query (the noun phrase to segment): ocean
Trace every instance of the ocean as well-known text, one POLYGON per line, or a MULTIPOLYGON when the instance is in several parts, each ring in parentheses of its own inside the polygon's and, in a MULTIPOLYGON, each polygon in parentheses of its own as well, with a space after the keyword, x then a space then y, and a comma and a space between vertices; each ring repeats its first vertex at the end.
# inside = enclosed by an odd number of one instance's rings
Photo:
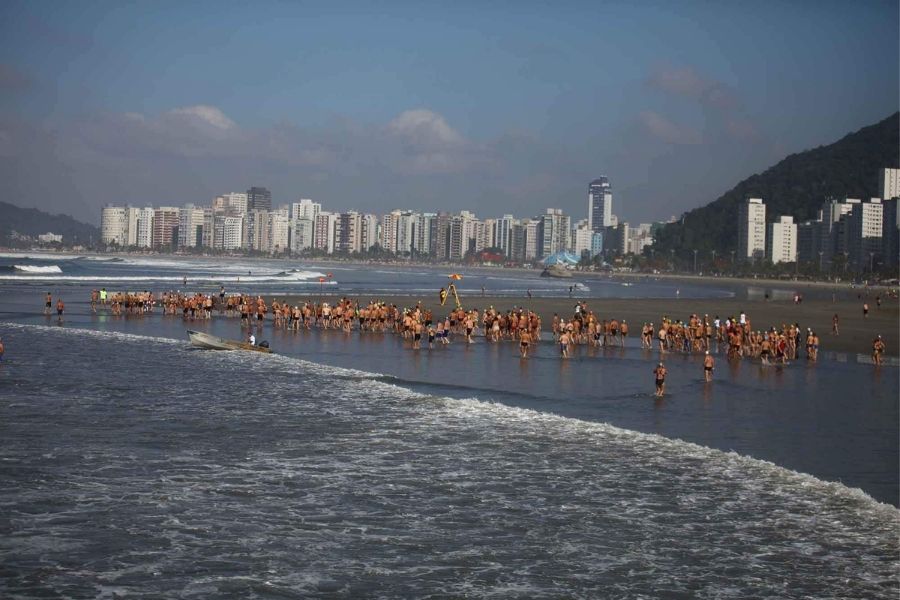
MULTIPOLYGON (((520 362, 512 345, 478 343, 414 352, 392 335, 263 329, 276 355, 194 350, 187 343, 185 326, 237 338, 237 320, 222 317, 186 325, 180 317, 91 315, 84 291, 108 281, 110 290, 164 281, 233 285, 175 259, 145 260, 68 267, 63 261, 0 258, 0 333, 6 346, 0 377, 0 595, 13 598, 215 597, 652 598, 897 598, 900 561, 897 369, 826 360, 814 367, 723 366, 714 384, 704 385, 697 357, 670 357, 669 395, 659 402, 652 397, 652 358, 637 348, 577 352, 570 361, 559 361, 551 344, 541 344, 534 358, 520 362), (39 314, 44 291, 72 295, 64 324, 39 314), (58 267, 60 272, 16 269, 14 265, 58 267)), ((372 285, 370 276, 387 289, 418 289, 412 276, 299 264, 294 272, 332 273, 333 287, 372 285)), ((277 261, 248 261, 231 267, 268 277, 277 261)), ((531 289, 531 276, 512 274, 503 289, 531 289)), ((639 281, 622 291, 654 297, 639 281)), ((698 286, 697 294, 733 292, 698 286)), ((286 283, 257 281, 275 291, 286 283)))

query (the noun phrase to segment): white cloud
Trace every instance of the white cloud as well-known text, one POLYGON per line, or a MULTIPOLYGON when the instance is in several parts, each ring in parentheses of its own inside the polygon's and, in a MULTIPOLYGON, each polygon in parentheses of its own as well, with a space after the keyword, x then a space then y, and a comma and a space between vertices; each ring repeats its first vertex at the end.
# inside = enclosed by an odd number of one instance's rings
POLYGON ((423 145, 454 145, 464 142, 463 137, 451 127, 441 115, 426 109, 405 110, 387 125, 388 132, 402 137, 411 142, 423 145))
POLYGON ((172 116, 201 124, 210 126, 220 130, 230 130, 235 128, 236 124, 230 119, 217 107, 208 105, 197 105, 172 109, 167 114, 172 116))
POLYGON ((665 117, 653 111, 642 111, 639 115, 639 119, 644 129, 653 136, 669 144, 685 144, 690 145, 701 144, 703 141, 703 136, 699 131, 690 127, 676 124, 665 117))

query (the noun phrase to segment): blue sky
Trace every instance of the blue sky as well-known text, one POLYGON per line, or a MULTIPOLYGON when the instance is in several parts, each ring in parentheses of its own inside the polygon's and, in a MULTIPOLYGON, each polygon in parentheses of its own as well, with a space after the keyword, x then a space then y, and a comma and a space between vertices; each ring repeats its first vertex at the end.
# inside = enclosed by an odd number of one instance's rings
POLYGON ((587 182, 602 173, 614 186, 614 213, 631 222, 663 219, 712 200, 744 178, 797 151, 833 141, 898 110, 900 22, 897 2, 393 2, 389 3, 209 2, 5 2, 0 9, 0 174, 7 183, 3 200, 99 221, 99 207, 108 202, 158 205, 208 202, 216 194, 265 184, 279 203, 309 196, 335 210, 385 211, 397 207, 424 210, 473 210, 483 218, 508 212, 527 217, 553 205, 584 218, 587 182))

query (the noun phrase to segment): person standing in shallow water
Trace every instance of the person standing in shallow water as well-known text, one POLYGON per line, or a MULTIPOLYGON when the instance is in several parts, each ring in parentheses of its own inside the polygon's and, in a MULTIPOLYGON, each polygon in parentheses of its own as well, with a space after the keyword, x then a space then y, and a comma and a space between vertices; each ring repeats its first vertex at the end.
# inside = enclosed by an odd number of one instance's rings
POLYGON ((707 351, 705 352, 704 363, 704 374, 706 382, 711 382, 715 363, 714 357, 707 351))
POLYGON ((45 299, 45 305, 44 314, 50 317, 52 306, 52 296, 50 292, 47 292, 45 299))
POLYGON ((882 356, 884 352, 885 348, 885 344, 880 335, 873 341, 872 350, 872 356, 873 364, 877 366, 882 364, 882 356))
POLYGON ((661 361, 653 371, 655 378, 655 385, 656 389, 655 394, 656 397, 663 397, 665 390, 665 380, 667 373, 667 369, 661 361))

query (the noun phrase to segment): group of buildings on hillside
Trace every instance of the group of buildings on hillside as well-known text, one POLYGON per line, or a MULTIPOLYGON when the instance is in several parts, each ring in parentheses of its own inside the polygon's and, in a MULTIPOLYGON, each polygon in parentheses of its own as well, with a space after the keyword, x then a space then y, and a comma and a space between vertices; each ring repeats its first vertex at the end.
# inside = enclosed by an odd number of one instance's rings
POLYGON ((589 184, 587 218, 574 223, 561 209, 549 208, 541 215, 520 219, 508 214, 495 218, 479 219, 472 211, 425 213, 398 209, 379 216, 355 211, 339 212, 326 211, 320 203, 305 198, 273 209, 271 192, 264 187, 252 187, 245 192, 224 194, 215 198, 209 207, 196 205, 151 207, 105 206, 101 213, 101 241, 110 246, 154 249, 166 251, 205 248, 221 251, 249 251, 280 255, 317 251, 325 254, 370 252, 376 249, 399 255, 453 261, 488 250, 501 251, 504 259, 519 263, 533 262, 566 251, 578 257, 640 253, 652 240, 650 223, 633 228, 626 223, 619 224, 612 212, 612 191, 607 177, 602 177, 589 184))
POLYGON ((882 169, 879 178, 879 197, 865 201, 853 198, 829 199, 824 202, 815 220, 795 223, 792 216, 779 216, 777 220, 767 223, 764 199, 749 198, 740 206, 738 236, 738 257, 743 260, 767 259, 773 263, 792 263, 815 265, 822 271, 838 260, 854 271, 872 271, 880 267, 897 267, 900 254, 900 218, 897 207, 900 196, 900 169, 882 169))

